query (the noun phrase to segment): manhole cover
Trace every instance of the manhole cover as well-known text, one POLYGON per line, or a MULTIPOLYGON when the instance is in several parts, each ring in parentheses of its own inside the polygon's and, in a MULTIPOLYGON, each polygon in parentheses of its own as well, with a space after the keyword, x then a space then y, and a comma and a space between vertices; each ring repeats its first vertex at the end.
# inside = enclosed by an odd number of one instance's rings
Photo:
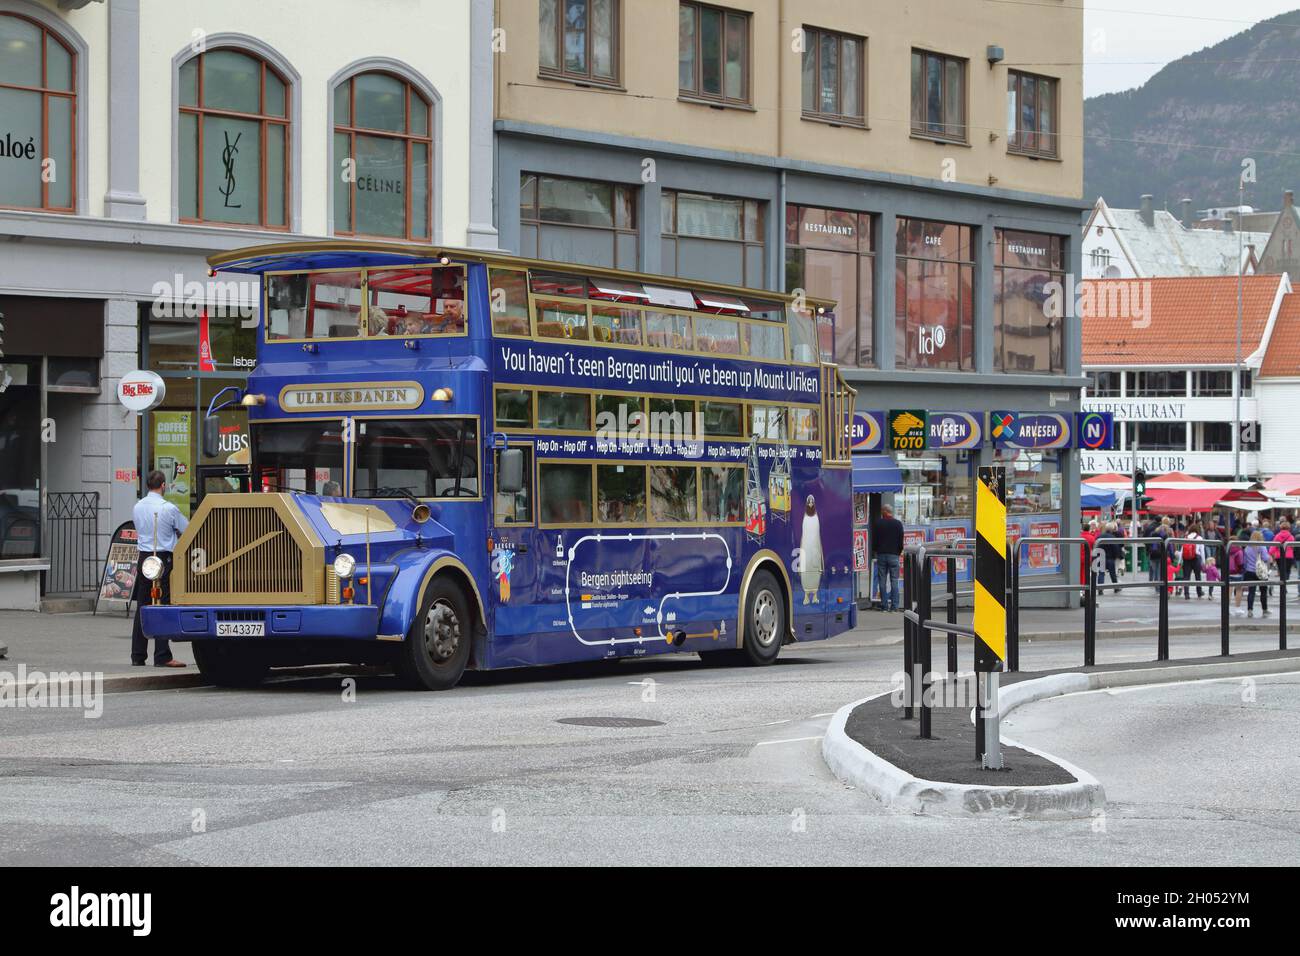
POLYGON ((663 721, 642 718, 609 716, 595 716, 591 717, 577 717, 561 718, 556 721, 562 724, 607 728, 626 728, 660 726, 664 725, 663 721))

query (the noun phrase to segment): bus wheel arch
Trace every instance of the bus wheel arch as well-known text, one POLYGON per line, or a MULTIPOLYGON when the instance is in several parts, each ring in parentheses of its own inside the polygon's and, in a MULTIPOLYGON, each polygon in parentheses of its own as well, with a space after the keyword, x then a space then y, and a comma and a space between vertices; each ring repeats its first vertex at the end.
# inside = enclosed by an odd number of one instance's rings
POLYGON ((443 557, 434 562, 426 572, 417 593, 416 612, 404 640, 398 648, 395 669, 404 683, 416 689, 445 690, 456 685, 465 671, 476 663, 476 646, 486 626, 481 597, 467 570, 456 559, 443 557))
POLYGON ((745 650, 747 635, 747 609, 754 580, 762 571, 770 575, 780 593, 780 598, 783 605, 783 633, 777 644, 777 648, 794 640, 793 604, 791 583, 784 565, 776 554, 769 550, 763 550, 752 558, 743 577, 739 595, 737 619, 737 650, 745 650))

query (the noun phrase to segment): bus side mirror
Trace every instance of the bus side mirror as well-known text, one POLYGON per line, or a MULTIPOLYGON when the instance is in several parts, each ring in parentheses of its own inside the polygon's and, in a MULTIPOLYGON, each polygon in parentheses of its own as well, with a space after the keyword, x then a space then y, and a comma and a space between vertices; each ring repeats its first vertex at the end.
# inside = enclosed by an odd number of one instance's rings
POLYGON ((220 425, 219 420, 215 416, 203 418, 202 449, 205 458, 216 458, 220 451, 220 425))
POLYGON ((516 494, 524 490, 524 454, 521 448, 508 448, 501 451, 498 458, 497 473, 497 483, 498 491, 504 494, 516 494))

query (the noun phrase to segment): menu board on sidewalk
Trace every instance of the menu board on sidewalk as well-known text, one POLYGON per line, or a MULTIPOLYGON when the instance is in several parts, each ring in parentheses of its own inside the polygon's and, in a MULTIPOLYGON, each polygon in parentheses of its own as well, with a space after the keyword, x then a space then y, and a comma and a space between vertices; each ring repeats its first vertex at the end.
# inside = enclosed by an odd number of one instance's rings
POLYGON ((127 612, 134 591, 138 558, 137 533, 132 522, 125 522, 116 529, 111 538, 103 568, 100 587, 96 597, 95 614, 102 602, 127 612))

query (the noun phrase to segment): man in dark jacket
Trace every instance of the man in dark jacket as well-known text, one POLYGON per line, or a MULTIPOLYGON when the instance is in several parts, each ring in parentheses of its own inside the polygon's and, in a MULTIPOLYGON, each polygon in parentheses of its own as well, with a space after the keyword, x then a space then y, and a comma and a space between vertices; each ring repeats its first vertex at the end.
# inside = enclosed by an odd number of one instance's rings
POLYGON ((895 518, 890 505, 883 505, 881 516, 872 526, 872 535, 876 564, 876 585, 881 597, 882 611, 896 611, 900 609, 899 586, 900 557, 903 549, 904 533, 902 523, 895 518))

